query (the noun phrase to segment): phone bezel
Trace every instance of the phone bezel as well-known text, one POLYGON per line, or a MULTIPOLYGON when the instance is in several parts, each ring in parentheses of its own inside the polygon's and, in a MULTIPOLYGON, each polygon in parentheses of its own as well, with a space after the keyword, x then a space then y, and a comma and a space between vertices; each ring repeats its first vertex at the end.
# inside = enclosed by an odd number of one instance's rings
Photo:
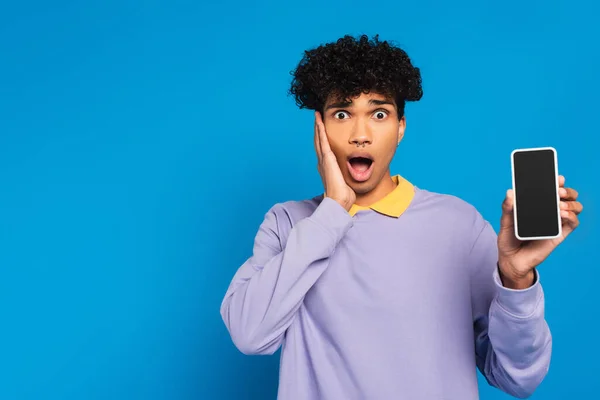
POLYGON ((524 241, 554 239, 562 236, 562 220, 560 214, 560 205, 559 182, 557 152, 555 148, 550 146, 544 147, 523 148, 515 149, 511 152, 511 163, 512 181, 514 200, 513 210, 514 226, 514 233, 517 239, 524 241), (518 220, 517 216, 518 210, 516 199, 517 191, 515 181, 515 174, 514 157, 516 153, 523 152, 529 152, 546 151, 550 149, 553 153, 554 159, 554 169, 556 186, 555 191, 557 198, 557 215, 558 231, 557 235, 549 236, 521 237, 518 233, 518 220))

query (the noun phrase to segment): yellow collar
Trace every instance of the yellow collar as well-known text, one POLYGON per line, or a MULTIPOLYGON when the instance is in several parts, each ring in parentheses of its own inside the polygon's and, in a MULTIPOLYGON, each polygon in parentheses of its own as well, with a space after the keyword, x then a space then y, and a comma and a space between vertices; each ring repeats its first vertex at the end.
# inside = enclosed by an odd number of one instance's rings
POLYGON ((398 218, 408 207, 412 200, 415 194, 413 185, 408 181, 399 175, 391 177, 396 185, 397 184, 396 188, 386 196, 380 200, 368 207, 354 204, 349 211, 349 212, 353 217, 358 211, 370 209, 385 215, 398 218))

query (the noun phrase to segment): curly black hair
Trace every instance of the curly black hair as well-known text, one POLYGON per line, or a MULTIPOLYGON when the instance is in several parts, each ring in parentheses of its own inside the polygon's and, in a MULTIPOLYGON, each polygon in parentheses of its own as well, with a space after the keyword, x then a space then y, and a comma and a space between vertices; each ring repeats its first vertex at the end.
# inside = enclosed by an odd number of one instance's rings
POLYGON ((375 92, 394 98, 398 109, 398 118, 403 117, 405 101, 419 101, 423 94, 420 70, 412 65, 410 59, 404 50, 385 41, 379 41, 379 34, 370 39, 365 34, 356 38, 346 35, 335 42, 322 45, 314 49, 304 51, 304 56, 295 70, 290 73, 293 77, 289 94, 294 96, 297 105, 301 108, 323 111, 323 107, 330 95, 337 100, 348 100, 363 93, 375 92))

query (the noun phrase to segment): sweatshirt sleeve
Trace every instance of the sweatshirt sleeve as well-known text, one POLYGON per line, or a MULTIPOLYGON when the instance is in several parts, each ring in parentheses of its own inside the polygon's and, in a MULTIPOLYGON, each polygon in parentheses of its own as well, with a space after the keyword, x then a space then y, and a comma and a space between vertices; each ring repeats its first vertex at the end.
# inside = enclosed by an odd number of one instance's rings
POLYGON ((476 357, 477 367, 491 385, 517 398, 526 398, 533 394, 548 372, 551 357, 552 345, 551 334, 544 315, 544 295, 537 269, 535 283, 525 290, 514 290, 504 287, 501 282, 497 265, 498 259, 497 236, 491 225, 481 217, 476 225, 478 234, 470 253, 472 305, 473 309, 476 357))
POLYGON ((279 348, 286 330, 291 324, 306 294, 327 268, 329 259, 339 242, 352 225, 352 217, 341 205, 329 198, 324 198, 312 215, 297 222, 290 231, 285 246, 281 246, 280 228, 283 223, 289 224, 285 209, 278 205, 269 210, 256 235, 252 254, 235 273, 221 305, 221 315, 235 345, 243 354, 272 354, 279 348))

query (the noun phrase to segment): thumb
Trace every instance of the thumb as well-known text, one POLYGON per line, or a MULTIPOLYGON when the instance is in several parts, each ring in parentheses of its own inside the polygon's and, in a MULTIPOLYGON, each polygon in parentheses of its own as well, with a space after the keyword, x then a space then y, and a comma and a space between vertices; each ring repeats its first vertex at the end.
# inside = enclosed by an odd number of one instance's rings
POLYGON ((512 189, 506 191, 506 196, 502 204, 501 229, 514 230, 514 218, 513 214, 514 208, 514 193, 512 189))

